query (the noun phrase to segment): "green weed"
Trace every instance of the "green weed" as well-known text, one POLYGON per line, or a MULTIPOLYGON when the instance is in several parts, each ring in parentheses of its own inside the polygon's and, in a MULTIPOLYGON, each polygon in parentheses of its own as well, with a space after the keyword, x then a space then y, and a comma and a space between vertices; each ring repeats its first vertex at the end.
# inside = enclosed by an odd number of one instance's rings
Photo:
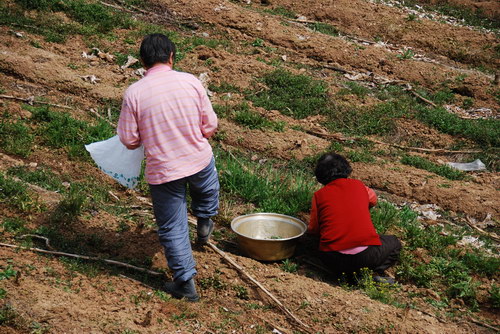
POLYGON ((40 208, 37 200, 33 199, 30 194, 28 190, 28 186, 23 182, 17 181, 0 173, 0 198, 3 202, 12 206, 18 209, 26 212, 30 212, 40 208))
POLYGON ((240 285, 235 285, 234 284, 233 289, 236 293, 236 297, 240 299, 247 300, 249 299, 249 296, 248 291, 244 286, 240 285))
POLYGON ((298 265, 299 264, 295 263, 289 259, 286 259, 282 261, 281 265, 281 269, 286 272, 293 273, 297 272, 298 270, 298 265))
POLYGON ((463 180, 467 178, 467 174, 461 171, 452 168, 446 165, 439 165, 432 162, 424 158, 418 156, 404 155, 401 159, 401 163, 421 169, 426 170, 446 178, 452 180, 463 180))
POLYGON ((4 269, 0 270, 0 281, 12 278, 16 276, 18 272, 17 271, 13 269, 12 265, 7 265, 4 269))
POLYGON ((51 223, 55 225, 64 224, 70 224, 80 215, 82 211, 87 197, 83 192, 81 186, 75 185, 77 184, 72 184, 69 190, 61 201, 52 213, 49 219, 51 223))
POLYGON ((205 290, 211 288, 218 290, 222 290, 226 288, 227 284, 223 282, 218 274, 216 274, 210 277, 200 279, 199 282, 200 287, 205 290))
POLYGON ((456 115, 449 112, 443 108, 430 108, 419 106, 416 115, 418 119, 434 127, 440 131, 452 135, 458 135, 472 140, 481 145, 493 146, 497 147, 500 146, 500 120, 494 119, 462 119, 456 115))
POLYGON ((305 174, 299 171, 285 171, 276 169, 269 163, 258 165, 254 164, 243 156, 236 158, 220 150, 217 154, 218 169, 223 171, 220 176, 222 185, 227 192, 238 196, 247 201, 255 204, 259 210, 266 212, 278 212, 289 215, 294 215, 300 212, 306 212, 310 207, 310 202, 313 192, 317 185, 311 175, 305 174))
POLYGON ((334 36, 338 36, 339 34, 339 30, 335 27, 329 24, 320 22, 317 22, 313 23, 307 24, 308 27, 314 31, 316 31, 327 35, 334 36))
POLYGON ((407 49, 401 54, 396 55, 397 58, 401 60, 403 60, 412 59, 415 55, 414 51, 410 49, 407 49))
POLYGON ((29 129, 24 122, 19 120, 15 122, 8 121, 8 116, 4 114, 0 122, 0 148, 6 152, 6 153, 18 155, 22 157, 27 157, 31 154, 34 138, 29 129))
POLYGON ((25 166, 15 166, 17 167, 12 167, 7 171, 7 175, 15 176, 24 181, 28 183, 37 185, 47 190, 61 192, 65 189, 62 181, 59 176, 52 172, 50 168, 43 167, 39 167, 35 170, 31 170, 25 166))
POLYGON ((46 107, 25 107, 33 113, 32 119, 38 126, 37 131, 41 138, 43 144, 53 148, 63 148, 67 149, 69 157, 89 158, 84 148, 84 144, 102 140, 112 137, 115 132, 114 128, 106 122, 101 120, 94 126, 80 120, 75 119, 66 113, 55 112, 46 107))
POLYGON ((379 104, 368 109, 349 108, 344 106, 337 106, 331 109, 327 115, 328 119, 326 126, 333 131, 340 131, 351 134, 362 135, 383 135, 393 133, 396 128, 395 120, 405 114, 408 110, 408 106, 398 101, 391 101, 379 104))
POLYGON ((13 217, 15 218, 5 218, 1 225, 4 230, 4 231, 16 234, 20 234, 25 233, 29 230, 25 227, 26 223, 23 219, 22 219, 18 217, 13 217))
POLYGON ((275 131, 282 132, 284 129, 285 122, 277 122, 271 121, 261 115, 255 111, 251 110, 248 104, 244 103, 237 106, 232 112, 231 119, 237 123, 242 125, 250 129, 269 129, 275 131))
POLYGON ((373 153, 368 150, 364 150, 360 151, 349 151, 347 154, 348 159, 352 162, 360 162, 371 163, 375 162, 375 157, 374 159, 373 153))
POLYGON ((397 286, 391 284, 383 283, 377 283, 373 281, 371 269, 370 271, 368 268, 361 268, 360 272, 357 276, 358 284, 361 289, 371 298, 379 301, 386 304, 395 304, 395 299, 393 293, 397 288, 397 286))
POLYGON ((365 97, 370 93, 370 89, 367 88, 355 82, 346 82, 344 85, 347 87, 342 89, 336 94, 340 96, 341 96, 349 94, 353 94, 361 98, 365 97))
POLYGON ((500 286, 496 284, 493 284, 489 291, 489 300, 494 309, 500 309, 500 286))
POLYGON ((296 75, 284 69, 278 69, 269 73, 265 74, 261 80, 269 88, 260 92, 246 91, 247 98, 253 102, 255 106, 263 107, 268 110, 278 110, 284 114, 299 119, 324 112, 328 107, 328 90, 326 84, 322 81, 315 80, 308 76, 304 75, 296 75))

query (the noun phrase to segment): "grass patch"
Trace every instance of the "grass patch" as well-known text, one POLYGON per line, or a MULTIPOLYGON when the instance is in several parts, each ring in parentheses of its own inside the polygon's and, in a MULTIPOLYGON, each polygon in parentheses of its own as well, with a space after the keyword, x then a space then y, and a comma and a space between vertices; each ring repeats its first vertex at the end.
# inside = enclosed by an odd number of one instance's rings
POLYGON ((48 168, 39 168, 32 170, 25 166, 15 166, 17 167, 12 167, 7 171, 7 175, 15 176, 24 181, 28 183, 37 185, 47 190, 61 192, 65 189, 59 176, 54 173, 48 168))
POLYGON ((15 122, 10 121, 8 116, 5 112, 0 123, 0 148, 9 154, 17 155, 23 157, 27 157, 31 154, 33 145, 34 137, 30 132, 30 130, 23 121, 19 120, 15 122))
POLYGON ((434 4, 424 4, 420 1, 414 0, 404 0, 403 3, 406 6, 415 8, 417 6, 423 6, 423 9, 435 11, 444 15, 456 18, 463 21, 466 25, 490 29, 500 29, 500 24, 499 17, 492 19, 488 18, 480 8, 475 10, 458 4, 451 3, 447 1, 440 1, 434 4))
POLYGON ((4 231, 15 234, 20 234, 25 233, 29 230, 26 227, 26 222, 22 219, 18 217, 13 217, 15 218, 5 218, 1 224, 0 226, 2 227, 4 231))
POLYGON ((219 93, 237 93, 241 92, 241 89, 238 87, 234 85, 224 81, 225 82, 221 82, 220 85, 217 86, 212 84, 209 85, 209 90, 219 93))
POLYGON ((370 89, 359 84, 355 82, 346 82, 344 85, 347 87, 342 89, 337 93, 338 96, 342 96, 350 94, 354 94, 360 98, 364 98, 370 93, 370 89))
POLYGON ((261 115, 257 112, 250 109, 250 106, 246 103, 242 103, 234 108, 232 113, 230 117, 233 121, 250 129, 269 129, 275 131, 282 132, 284 129, 285 122, 277 122, 271 121, 261 115))
POLYGON ((32 119, 38 126, 37 131, 43 144, 49 147, 56 148, 65 148, 70 157, 82 157, 89 158, 85 150, 84 144, 90 143, 106 139, 112 137, 115 133, 115 129, 104 120, 99 120, 96 126, 90 125, 86 122, 75 119, 66 113, 56 112, 52 111, 47 107, 26 107, 33 114, 32 119))
POLYGON ((15 0, 15 2, 25 9, 30 10, 35 10, 43 12, 62 12, 83 26, 82 32, 90 35, 92 33, 106 33, 118 28, 127 29, 133 26, 133 20, 129 15, 114 10, 97 2, 80 0, 67 0, 63 1, 55 0, 15 0))
POLYGON ((30 193, 29 193, 27 184, 23 182, 17 181, 7 176, 0 172, 0 198, 2 202, 14 207, 22 211, 26 212, 30 212, 39 209, 40 207, 37 201, 31 197, 30 193))
POLYGON ((354 107, 338 106, 332 108, 328 114, 328 120, 325 125, 331 130, 336 131, 341 131, 345 133, 357 135, 383 135, 393 133, 396 128, 395 119, 399 118, 406 114, 408 110, 408 106, 404 103, 396 100, 382 103, 374 106, 368 109, 359 109, 354 107))
POLYGON ((487 254, 483 250, 473 249, 456 249, 456 244, 466 232, 463 228, 437 225, 427 226, 420 224, 417 219, 417 214, 406 207, 399 210, 388 202, 380 201, 376 207, 371 211, 372 220, 378 232, 382 234, 389 232, 396 235, 406 243, 401 254, 400 264, 396 267, 398 279, 411 282, 419 287, 430 288, 437 292, 445 294, 446 298, 457 298, 462 300, 474 310, 478 304, 477 291, 480 284, 473 276, 488 277, 494 277, 500 263, 500 259, 487 254), (426 261, 421 260, 420 256, 426 256, 426 261), (418 258, 416 254, 420 254, 418 258))
POLYGON ((63 199, 58 205, 52 213, 49 219, 52 224, 69 224, 75 220, 81 213, 82 211, 87 197, 82 190, 80 186, 72 184, 69 190, 63 199))
POLYGON ((328 109, 328 91, 326 83, 301 74, 297 75, 283 69, 278 69, 264 75, 261 81, 266 85, 268 89, 256 93, 249 91, 246 92, 246 97, 253 102, 255 106, 263 107, 268 110, 278 110, 284 114, 299 119, 324 112, 328 109))
POLYGON ((500 120, 492 119, 462 119, 456 115, 449 112, 441 107, 435 108, 419 107, 417 109, 417 113, 416 117, 423 122, 434 127, 440 131, 452 135, 458 135, 472 140, 478 144, 497 147, 500 146, 500 120))
POLYGON ((241 155, 236 158, 223 151, 218 150, 217 157, 218 169, 222 171, 221 176, 222 189, 228 192, 256 205, 257 211, 266 212, 277 212, 288 215, 295 215, 300 212, 305 212, 309 210, 313 191, 317 186, 317 184, 311 175, 295 170, 280 169, 274 168, 271 162, 263 164, 256 164, 241 155))
POLYGON ((320 22, 316 22, 314 23, 310 23, 306 25, 312 30, 315 31, 332 36, 339 36, 339 30, 335 27, 329 24, 320 22))
POLYGON ((401 159, 401 163, 421 169, 426 170, 446 178, 452 180, 463 180, 467 178, 467 174, 459 170, 453 168, 446 165, 439 165, 432 162, 424 158, 418 156, 404 155, 401 159))

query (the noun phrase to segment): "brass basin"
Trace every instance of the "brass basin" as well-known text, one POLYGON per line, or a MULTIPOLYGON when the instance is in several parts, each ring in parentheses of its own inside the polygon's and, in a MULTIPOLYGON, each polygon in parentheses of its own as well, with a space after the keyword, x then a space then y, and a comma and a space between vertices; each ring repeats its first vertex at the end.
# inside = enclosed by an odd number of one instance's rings
POLYGON ((307 229, 307 225, 299 219, 289 216, 272 213, 258 213, 236 217, 231 223, 231 228, 237 235, 238 243, 241 250, 250 257, 258 260, 269 261, 273 261, 285 259, 291 257, 295 250, 297 239, 304 234, 307 229))

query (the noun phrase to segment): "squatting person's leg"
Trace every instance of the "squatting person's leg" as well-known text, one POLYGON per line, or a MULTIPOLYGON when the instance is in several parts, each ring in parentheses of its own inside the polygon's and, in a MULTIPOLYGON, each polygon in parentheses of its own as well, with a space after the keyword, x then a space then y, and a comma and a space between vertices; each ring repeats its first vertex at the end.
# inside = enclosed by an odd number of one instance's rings
POLYGON ((196 274, 195 263, 192 252, 189 236, 189 231, 187 217, 186 194, 186 179, 181 179, 158 185, 150 185, 151 192, 155 216, 158 227, 158 233, 160 242, 164 248, 167 261, 169 268, 173 271, 174 281, 188 281, 196 274))

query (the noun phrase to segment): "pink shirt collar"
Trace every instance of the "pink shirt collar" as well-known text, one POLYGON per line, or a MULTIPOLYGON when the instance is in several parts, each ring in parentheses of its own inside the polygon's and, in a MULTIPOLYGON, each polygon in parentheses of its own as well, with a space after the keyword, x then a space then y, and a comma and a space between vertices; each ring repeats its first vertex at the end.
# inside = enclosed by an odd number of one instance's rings
POLYGON ((159 63, 150 68, 146 71, 145 76, 155 73, 163 71, 171 71, 172 69, 169 65, 161 63, 159 63))

